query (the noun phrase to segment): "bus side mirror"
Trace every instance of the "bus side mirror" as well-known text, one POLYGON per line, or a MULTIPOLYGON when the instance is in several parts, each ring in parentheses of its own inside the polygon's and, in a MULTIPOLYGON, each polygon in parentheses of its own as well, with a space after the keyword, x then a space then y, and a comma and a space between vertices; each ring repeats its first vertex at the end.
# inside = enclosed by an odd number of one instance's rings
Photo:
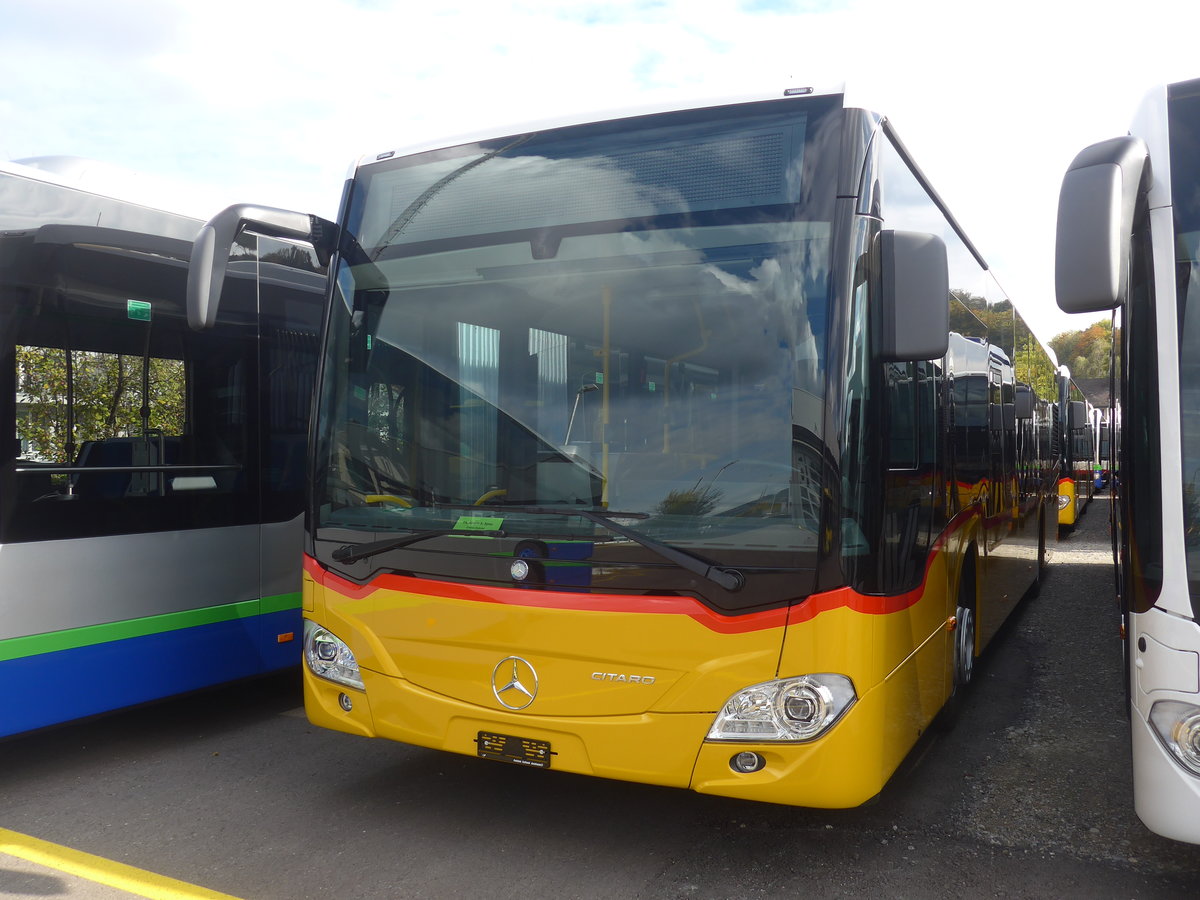
POLYGON ((1024 385, 1017 385, 1014 398, 1015 408, 1015 418, 1019 420, 1027 420, 1034 418, 1034 412, 1033 393, 1032 389, 1024 385))
POLYGON ((1148 151, 1142 139, 1126 136, 1094 144, 1077 155, 1065 174, 1060 192, 1056 230, 1055 281, 1057 304, 1066 313, 1098 312, 1115 308, 1124 302, 1128 288, 1133 222, 1139 193, 1148 188, 1150 177, 1148 151))
POLYGON ((315 216, 270 207, 240 204, 226 208, 203 225, 194 241, 189 265, 187 288, 187 308, 189 325, 195 330, 207 329, 215 324, 228 262, 234 243, 241 231, 247 228, 264 236, 302 240, 312 244, 322 265, 328 265, 336 232, 336 226, 315 216))
POLYGON ((1088 422, 1084 401, 1069 401, 1068 425, 1069 429, 1073 431, 1087 427, 1088 422))
POLYGON ((878 235, 882 283, 882 289, 877 311, 877 350, 882 361, 899 362, 939 359, 948 352, 949 315, 949 278, 946 246, 940 238, 931 234, 885 230, 878 235))
POLYGON ((992 430, 1012 432, 1016 430, 1017 417, 1014 402, 1005 403, 992 405, 990 409, 990 426, 992 430))

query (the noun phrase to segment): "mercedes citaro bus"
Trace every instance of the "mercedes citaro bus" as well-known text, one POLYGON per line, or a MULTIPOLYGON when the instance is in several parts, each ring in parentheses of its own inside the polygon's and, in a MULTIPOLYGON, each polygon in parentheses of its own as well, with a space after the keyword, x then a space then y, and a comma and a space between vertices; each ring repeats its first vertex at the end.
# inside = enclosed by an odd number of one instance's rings
POLYGON ((845 104, 842 92, 791 90, 757 98, 587 117, 372 154, 352 170, 337 223, 265 207, 235 206, 211 219, 192 259, 192 314, 200 327, 215 313, 226 248, 243 227, 311 241, 331 264, 311 460, 304 589, 306 710, 316 725, 512 763, 790 804, 846 808, 873 798, 939 711, 967 685, 977 655, 1041 572, 1047 533, 1053 534, 1059 454, 1054 431, 1055 365, 884 118, 845 104))

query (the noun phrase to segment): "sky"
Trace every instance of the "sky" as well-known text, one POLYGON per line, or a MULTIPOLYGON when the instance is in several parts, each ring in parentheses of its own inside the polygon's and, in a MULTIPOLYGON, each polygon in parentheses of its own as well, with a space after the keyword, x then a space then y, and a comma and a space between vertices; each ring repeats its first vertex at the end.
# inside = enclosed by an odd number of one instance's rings
POLYGON ((154 205, 206 218, 232 202, 251 202, 333 216, 351 162, 363 155, 588 109, 608 110, 652 102, 657 95, 721 97, 749 92, 772 98, 788 87, 845 85, 887 118, 1043 341, 1098 318, 1060 314, 1052 298, 1055 207, 1062 173, 1085 145, 1126 132, 1140 98, 1156 83, 1200 76, 1195 7, 1189 0, 1004 0, 437 0, 55 0, 0 0, 0 161, 64 155, 94 159, 93 178, 154 205))

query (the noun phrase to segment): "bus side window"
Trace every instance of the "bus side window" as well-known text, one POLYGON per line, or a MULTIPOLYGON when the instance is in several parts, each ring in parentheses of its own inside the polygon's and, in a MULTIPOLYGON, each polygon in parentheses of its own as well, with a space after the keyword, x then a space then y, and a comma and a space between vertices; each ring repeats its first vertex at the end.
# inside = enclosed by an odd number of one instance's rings
POLYGON ((903 363, 885 363, 885 388, 886 394, 885 407, 888 418, 888 469, 909 470, 917 468, 918 427, 916 376, 915 364, 911 362, 903 363))

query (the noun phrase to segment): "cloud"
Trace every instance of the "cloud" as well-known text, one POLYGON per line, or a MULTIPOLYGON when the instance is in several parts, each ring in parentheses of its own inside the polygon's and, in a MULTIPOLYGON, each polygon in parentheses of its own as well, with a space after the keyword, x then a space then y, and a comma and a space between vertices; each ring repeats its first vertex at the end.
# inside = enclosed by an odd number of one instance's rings
POLYGON ((789 85, 846 83, 890 118, 1017 303, 1042 308, 1035 325, 1045 338, 1073 323, 1056 313, 1052 298, 1053 209, 1061 174, 1078 148, 1125 130, 1141 92, 1195 57, 1188 29, 1171 27, 1180 9, 1168 0, 1142 0, 1134 17, 1114 0, 1061 4, 1020 0, 984 5, 948 0, 844 0, 565 0, 561 2, 452 0, 431 4, 378 0, 205 0, 112 0, 103 4, 68 0, 54 4, 20 3, 6 11, 0 47, 0 158, 69 154, 99 158, 181 185, 211 211, 240 199, 334 214, 348 164, 359 155, 488 128, 500 130, 557 112, 638 106, 661 92, 720 97, 752 89, 766 97, 789 85))

